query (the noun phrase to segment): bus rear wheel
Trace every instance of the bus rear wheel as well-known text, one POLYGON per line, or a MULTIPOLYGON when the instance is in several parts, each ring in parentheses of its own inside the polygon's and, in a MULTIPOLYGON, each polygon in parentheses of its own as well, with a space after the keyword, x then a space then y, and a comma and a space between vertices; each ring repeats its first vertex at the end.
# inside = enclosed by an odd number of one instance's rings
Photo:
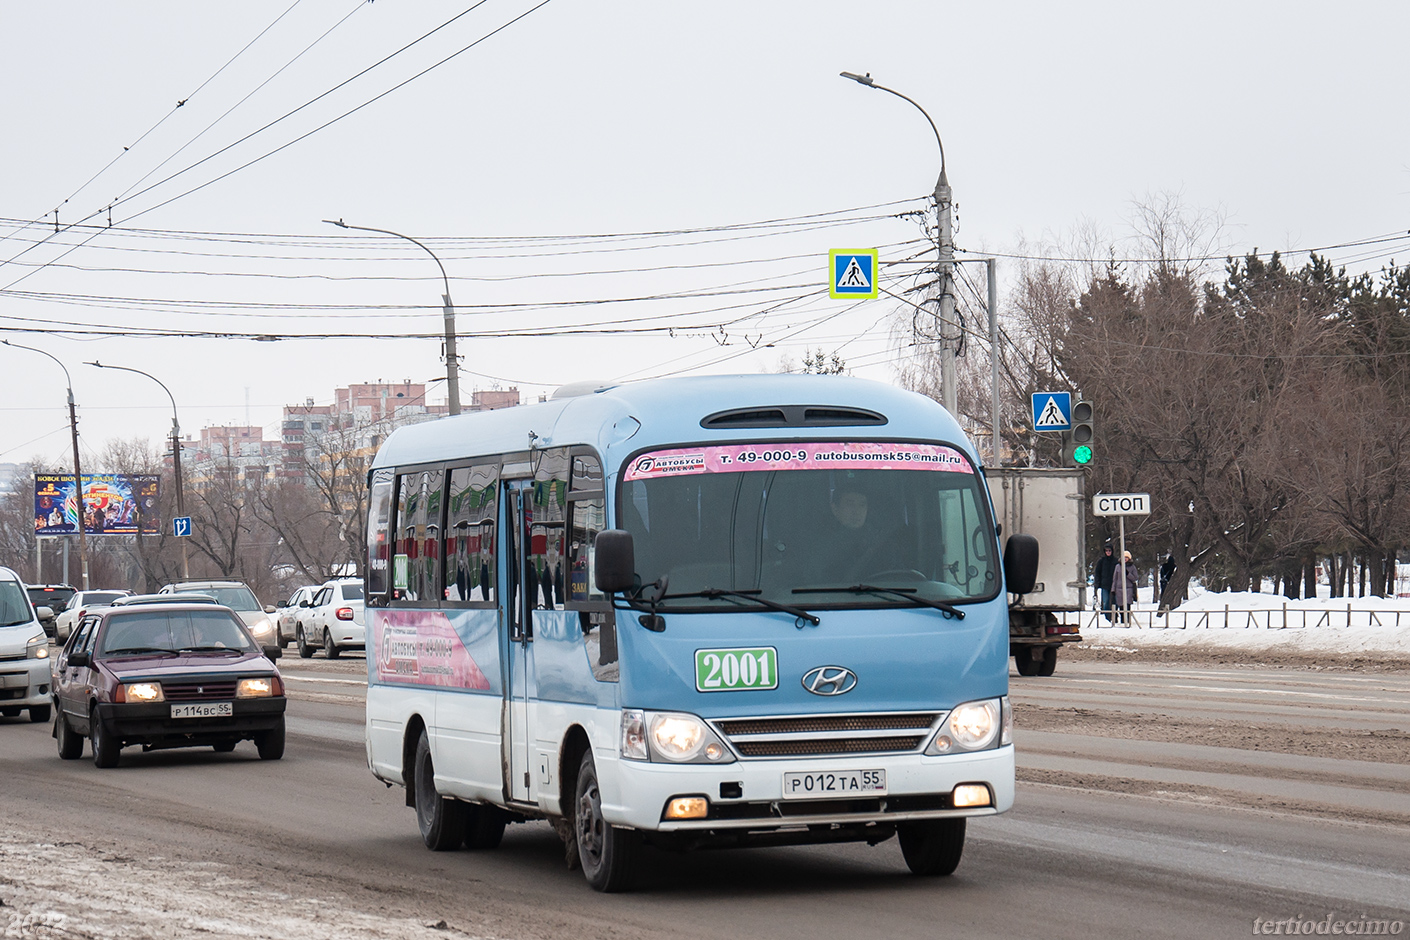
POLYGON ((599 891, 610 893, 630 889, 633 880, 639 837, 635 830, 615 828, 603 818, 599 787, 592 753, 584 753, 579 769, 575 789, 573 831, 583 873, 590 886, 599 891))
POLYGON ((963 852, 966 828, 966 818, 960 817, 903 824, 898 827, 898 836, 904 859, 912 873, 921 876, 948 876, 956 870, 963 852))
POLYGON ((442 797, 435 788, 434 768, 427 735, 423 729, 417 744, 413 765, 414 769, 413 792, 418 825, 424 844, 433 851, 449 851, 458 849, 464 840, 466 827, 466 804, 451 798, 442 797))

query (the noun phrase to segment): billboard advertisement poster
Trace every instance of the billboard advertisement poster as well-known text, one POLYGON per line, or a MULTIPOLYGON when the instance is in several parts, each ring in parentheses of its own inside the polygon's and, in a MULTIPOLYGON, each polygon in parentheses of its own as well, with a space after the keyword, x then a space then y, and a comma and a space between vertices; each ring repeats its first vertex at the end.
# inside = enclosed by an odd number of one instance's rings
MULTIPOLYGON (((159 475, 83 474, 83 486, 86 533, 90 535, 156 535, 162 530, 158 510, 159 475)), ((77 535, 78 506, 72 474, 35 474, 35 531, 38 536, 77 535)))

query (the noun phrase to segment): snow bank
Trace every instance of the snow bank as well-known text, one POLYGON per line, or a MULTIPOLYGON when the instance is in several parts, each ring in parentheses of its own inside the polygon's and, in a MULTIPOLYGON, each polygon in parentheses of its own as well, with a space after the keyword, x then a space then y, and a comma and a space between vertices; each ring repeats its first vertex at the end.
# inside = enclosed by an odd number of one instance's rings
POLYGON ((1085 612, 1080 626, 1087 644, 1117 648, 1192 647, 1332 655, 1373 655, 1410 656, 1410 598, 1351 598, 1292 600, 1277 595, 1248 592, 1199 594, 1162 617, 1150 604, 1138 604, 1129 626, 1110 626, 1093 612, 1085 612))

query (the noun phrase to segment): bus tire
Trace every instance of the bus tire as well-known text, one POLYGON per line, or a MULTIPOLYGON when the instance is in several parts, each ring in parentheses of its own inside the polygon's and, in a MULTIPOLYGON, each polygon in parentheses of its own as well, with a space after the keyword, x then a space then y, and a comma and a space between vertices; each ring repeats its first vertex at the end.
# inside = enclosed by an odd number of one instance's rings
POLYGON ((603 818, 598 779, 590 749, 582 757, 575 786, 573 832, 583 873, 590 886, 599 891, 610 893, 628 890, 632 885, 640 836, 633 830, 614 827, 603 818))
POLYGON ((507 822, 506 814, 497 807, 483 804, 466 805, 464 836, 464 842, 467 849, 474 850, 490 850, 498 847, 501 843, 507 822))
POLYGON ((418 740, 414 760, 414 778, 412 783, 417 820, 423 841, 428 848, 434 851, 451 851, 459 848, 465 838, 467 805, 455 799, 443 797, 435 790, 434 769, 427 733, 423 730, 418 740))
POLYGON ((966 818, 958 817, 901 824, 898 828, 898 836, 904 859, 913 874, 921 876, 948 876, 956 870, 961 858, 965 841, 966 818))

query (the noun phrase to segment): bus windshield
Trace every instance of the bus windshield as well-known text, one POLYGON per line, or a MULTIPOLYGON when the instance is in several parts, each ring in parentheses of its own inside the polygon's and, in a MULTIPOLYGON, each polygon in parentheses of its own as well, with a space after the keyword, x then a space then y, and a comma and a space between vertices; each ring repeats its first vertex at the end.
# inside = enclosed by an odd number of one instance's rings
POLYGON ((623 473, 620 525, 634 535, 636 571, 645 586, 666 578, 665 590, 646 588, 643 598, 663 594, 659 610, 750 608, 762 600, 803 608, 913 606, 923 600, 959 603, 993 598, 999 586, 994 530, 980 478, 960 452, 942 445, 868 443, 741 445, 662 451, 633 458, 623 473))

